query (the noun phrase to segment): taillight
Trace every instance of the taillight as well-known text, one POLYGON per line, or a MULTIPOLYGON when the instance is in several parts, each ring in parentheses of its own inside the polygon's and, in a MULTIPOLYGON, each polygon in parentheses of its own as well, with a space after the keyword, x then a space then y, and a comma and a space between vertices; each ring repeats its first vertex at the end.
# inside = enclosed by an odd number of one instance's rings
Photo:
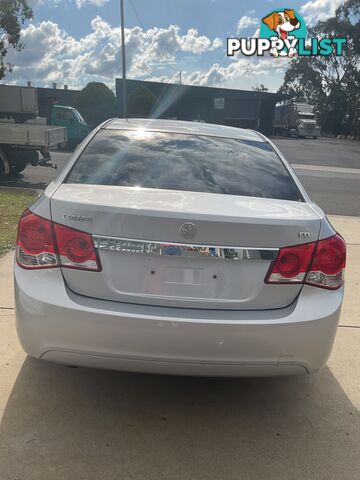
POLYGON ((345 243, 341 236, 337 234, 333 236, 319 241, 291 247, 280 248, 276 261, 272 264, 266 277, 264 282, 276 284, 303 283, 315 286, 330 289, 337 289, 343 284, 343 280, 346 258, 346 248, 345 243))
POLYGON ((277 258, 273 265, 271 267, 266 278, 266 283, 303 283, 315 250, 316 242, 284 248, 280 248, 277 258))
POLYGON ((329 289, 337 289, 343 284, 344 278, 344 274, 346 263, 346 243, 340 235, 337 234, 329 238, 317 242, 315 254, 305 281, 307 284, 329 289))
POLYGON ((18 228, 17 241, 17 250, 16 255, 18 264, 24 268, 33 269, 53 267, 58 266, 58 259, 55 249, 52 225, 50 221, 38 216, 27 210, 20 217, 18 228))
POLYGON ((17 250, 16 254, 17 262, 22 268, 31 269, 58 267, 63 267, 99 271, 102 269, 90 234, 51 222, 27 210, 21 216, 18 227, 17 246, 17 250))
POLYGON ((100 270, 99 266, 100 266, 91 235, 87 233, 58 224, 54 223, 54 228, 56 240, 57 251, 60 265, 64 267, 84 269, 98 271, 100 270))

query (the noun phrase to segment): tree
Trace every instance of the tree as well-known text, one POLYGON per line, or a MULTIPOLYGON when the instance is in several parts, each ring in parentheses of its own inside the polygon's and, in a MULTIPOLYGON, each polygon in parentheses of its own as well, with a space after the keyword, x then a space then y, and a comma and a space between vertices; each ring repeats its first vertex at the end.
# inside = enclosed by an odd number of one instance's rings
POLYGON ((260 84, 259 86, 257 83, 255 87, 252 87, 252 91, 261 92, 268 92, 268 88, 263 85, 265 84, 260 84))
POLYGON ((312 57, 298 57, 292 60, 284 78, 284 82, 278 93, 312 104, 319 113, 319 120, 322 127, 325 131, 335 133, 357 133, 359 128, 360 106, 360 99, 359 95, 360 87, 360 0, 348 0, 336 10, 335 16, 325 21, 320 21, 313 27, 309 29, 310 37, 347 37, 347 44, 341 57, 335 55, 312 57))
POLYGON ((94 127, 106 120, 113 117, 118 116, 118 104, 114 94, 104 83, 98 82, 90 82, 81 91, 75 101, 75 106, 80 112, 91 126, 94 127))
POLYGON ((23 49, 24 45, 20 41, 21 25, 23 25, 26 20, 33 18, 33 13, 26 0, 1 0, 0 3, 0 80, 5 76, 7 71, 11 72, 12 66, 8 63, 5 60, 9 48, 13 48, 19 51, 23 49))
POLYGON ((135 117, 147 117, 151 115, 157 102, 157 97, 146 87, 141 85, 135 89, 128 95, 127 100, 127 108, 130 116, 135 117))

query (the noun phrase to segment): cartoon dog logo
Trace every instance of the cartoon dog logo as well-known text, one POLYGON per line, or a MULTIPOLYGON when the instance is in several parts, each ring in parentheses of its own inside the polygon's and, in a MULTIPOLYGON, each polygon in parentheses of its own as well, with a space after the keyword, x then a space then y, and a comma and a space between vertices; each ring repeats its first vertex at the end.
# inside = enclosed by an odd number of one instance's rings
MULTIPOLYGON (((293 9, 286 9, 283 11, 273 12, 269 15, 263 18, 261 21, 277 34, 279 39, 283 40, 287 38, 293 31, 300 28, 300 22, 297 18, 293 9)), ((296 48, 291 48, 287 55, 292 58, 296 53, 296 48)), ((269 51, 274 56, 278 56, 279 54, 276 48, 269 51)))

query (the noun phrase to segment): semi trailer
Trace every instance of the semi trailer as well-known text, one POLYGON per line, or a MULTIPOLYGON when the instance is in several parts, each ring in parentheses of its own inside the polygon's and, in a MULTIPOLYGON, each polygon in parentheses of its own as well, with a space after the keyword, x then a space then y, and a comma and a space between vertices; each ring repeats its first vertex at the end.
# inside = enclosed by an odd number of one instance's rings
POLYGON ((290 101, 289 102, 279 103, 275 105, 275 113, 273 125, 273 131, 274 135, 278 135, 304 137, 310 137, 317 138, 320 134, 320 128, 317 124, 313 107, 306 103, 290 101))

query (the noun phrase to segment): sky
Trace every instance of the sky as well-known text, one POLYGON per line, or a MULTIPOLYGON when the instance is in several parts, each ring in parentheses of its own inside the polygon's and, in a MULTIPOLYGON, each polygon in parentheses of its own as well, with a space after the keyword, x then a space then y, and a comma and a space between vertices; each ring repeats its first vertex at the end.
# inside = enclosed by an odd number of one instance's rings
MULTIPOLYGON (((281 85, 289 59, 266 56, 262 59, 240 56, 226 57, 226 37, 252 37, 257 35, 263 17, 280 7, 293 8, 301 14, 309 25, 332 16, 343 0, 295 0, 283 4, 273 0, 244 1, 240 0, 125 0, 125 28, 128 78, 178 83, 181 71, 183 84, 243 89, 249 90, 257 85, 263 84, 271 91, 276 91, 281 85)), ((13 72, 8 74, 3 82, 24 85, 28 79, 35 86, 51 86, 55 81, 59 89, 65 84, 72 88, 80 89, 91 81, 101 81, 114 89, 114 77, 121 77, 120 0, 28 0, 33 9, 34 19, 23 26, 21 40, 25 47, 21 52, 9 51, 7 59, 13 66, 13 72)))

